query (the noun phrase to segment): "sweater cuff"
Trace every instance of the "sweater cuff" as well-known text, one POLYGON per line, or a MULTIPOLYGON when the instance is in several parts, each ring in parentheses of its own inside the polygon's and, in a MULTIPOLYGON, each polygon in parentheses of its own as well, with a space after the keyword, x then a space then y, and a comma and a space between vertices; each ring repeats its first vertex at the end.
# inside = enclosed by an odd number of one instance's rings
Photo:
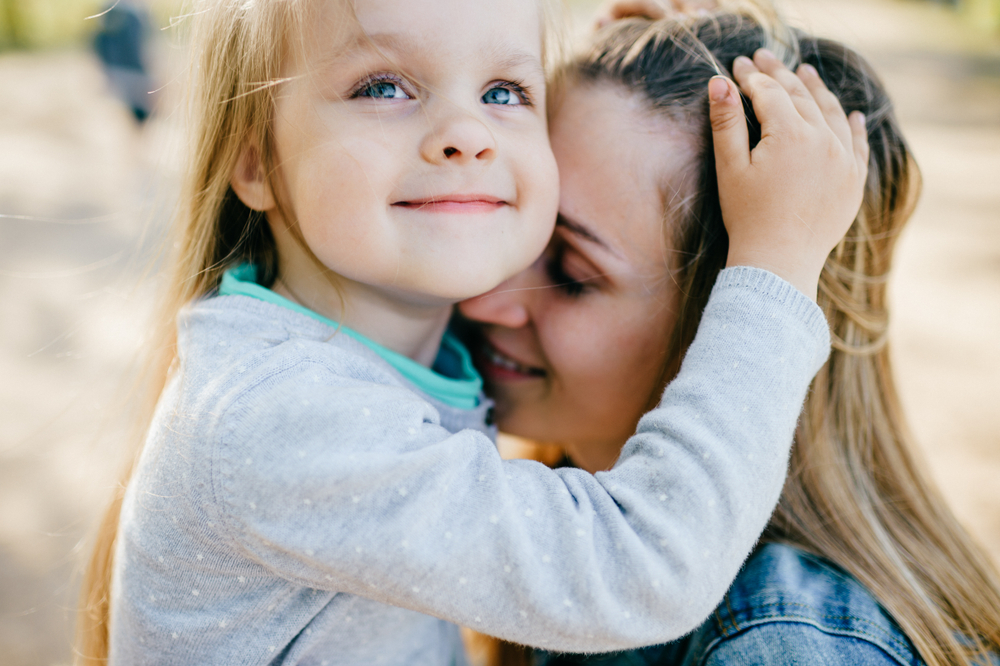
POLYGON ((722 270, 717 277, 713 293, 725 291, 745 292, 746 296, 742 298, 730 292, 729 297, 742 302, 743 306, 751 310, 758 309, 763 315, 763 308, 778 305, 789 318, 799 321, 810 335, 819 343, 822 350, 822 358, 818 359, 817 368, 825 361, 829 354, 831 342, 829 325, 823 312, 816 303, 787 281, 767 270, 748 266, 738 266, 722 270))

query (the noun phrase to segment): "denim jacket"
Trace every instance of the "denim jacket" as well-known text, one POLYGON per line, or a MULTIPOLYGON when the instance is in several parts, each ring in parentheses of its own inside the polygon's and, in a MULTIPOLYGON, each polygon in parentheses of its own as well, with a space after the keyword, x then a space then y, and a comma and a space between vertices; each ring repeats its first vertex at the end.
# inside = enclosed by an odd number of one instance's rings
POLYGON ((723 601, 710 617, 690 635, 672 643, 607 655, 571 655, 537 654, 536 666, 568 666, 572 664, 586 664, 596 666, 727 666, 915 666, 923 664, 910 642, 870 593, 853 577, 820 558, 788 545, 771 543, 760 547, 747 562, 723 601))

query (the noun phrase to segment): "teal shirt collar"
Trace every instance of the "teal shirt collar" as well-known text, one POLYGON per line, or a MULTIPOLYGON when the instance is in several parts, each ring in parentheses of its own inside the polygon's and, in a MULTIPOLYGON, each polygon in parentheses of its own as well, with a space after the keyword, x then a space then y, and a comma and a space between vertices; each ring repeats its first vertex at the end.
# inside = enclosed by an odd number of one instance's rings
POLYGON ((450 331, 446 331, 434 367, 455 376, 447 376, 383 346, 356 332, 276 293, 256 283, 256 268, 248 264, 243 264, 227 270, 224 274, 218 291, 219 295, 239 295, 254 298, 292 310, 328 325, 369 347, 407 379, 426 394, 450 406, 462 409, 473 409, 478 405, 483 383, 482 379, 472 362, 471 355, 465 347, 450 331))

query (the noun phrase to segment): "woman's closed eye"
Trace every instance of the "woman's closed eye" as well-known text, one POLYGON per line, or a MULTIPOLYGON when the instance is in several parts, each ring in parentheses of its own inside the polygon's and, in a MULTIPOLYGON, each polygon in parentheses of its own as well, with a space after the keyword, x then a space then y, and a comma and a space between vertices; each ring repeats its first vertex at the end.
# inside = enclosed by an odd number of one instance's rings
POLYGON ((565 244, 550 249, 545 261, 546 272, 553 286, 561 291, 568 297, 578 297, 595 288, 594 281, 598 276, 591 271, 584 270, 583 260, 576 259, 569 254, 574 251, 565 244))
POLYGON ((509 106, 516 106, 523 105, 528 106, 532 105, 530 96, 525 88, 520 84, 516 82, 506 81, 498 81, 491 84, 491 86, 482 96, 481 101, 486 104, 491 104, 509 106))

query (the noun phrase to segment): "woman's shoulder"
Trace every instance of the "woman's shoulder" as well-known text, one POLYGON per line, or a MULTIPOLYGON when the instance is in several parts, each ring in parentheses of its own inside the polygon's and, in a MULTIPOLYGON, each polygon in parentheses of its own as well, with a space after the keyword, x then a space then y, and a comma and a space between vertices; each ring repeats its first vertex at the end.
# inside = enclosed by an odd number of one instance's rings
POLYGON ((727 665, 782 666, 916 666, 921 664, 914 649, 901 630, 860 582, 828 561, 787 544, 769 543, 758 548, 746 563, 721 604, 705 622, 691 634, 672 643, 606 655, 537 655, 535 665, 554 666, 723 666, 727 665))
POLYGON ((684 642, 683 658, 674 662, 686 665, 718 665, 732 663, 777 664, 857 664, 916 665, 921 663, 914 648, 898 626, 866 588, 852 576, 824 559, 787 544, 771 543, 761 546, 748 561, 723 601, 710 618, 684 642))

